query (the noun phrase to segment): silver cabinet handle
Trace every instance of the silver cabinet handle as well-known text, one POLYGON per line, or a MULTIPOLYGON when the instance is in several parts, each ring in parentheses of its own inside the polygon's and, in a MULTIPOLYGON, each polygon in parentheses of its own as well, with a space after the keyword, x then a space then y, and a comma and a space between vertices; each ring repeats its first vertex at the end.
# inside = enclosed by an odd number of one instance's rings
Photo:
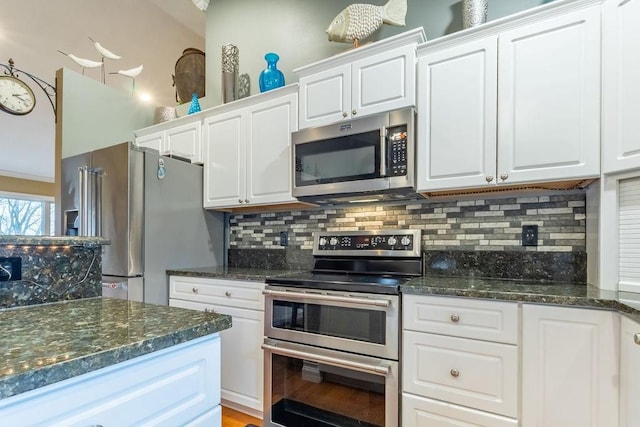
POLYGON ((226 297, 231 297, 231 293, 230 291, 226 291, 225 294, 226 297))
POLYGON ((504 181, 504 180, 508 179, 508 174, 504 173, 500 175, 500 179, 504 181))
POLYGON ((636 333, 635 335, 634 333, 634 340, 635 344, 636 344, 640 345, 640 333, 636 333))
POLYGON ((344 117, 342 118, 346 118, 348 116, 347 112, 343 112, 342 116, 344 117))
POLYGON ((193 293, 198 293, 198 289, 197 287, 193 287, 192 290, 193 293))
POLYGON ((494 179, 494 177, 492 176, 486 176, 485 179, 487 183, 491 183, 494 179))
POLYGON ((248 204, 250 202, 249 199, 245 199, 244 202, 248 204))
POLYGON ((262 349, 270 351, 274 353, 289 357, 307 360, 332 365, 362 372, 367 372, 372 374, 385 376, 389 375, 390 369, 389 365, 373 365, 356 361, 346 360, 324 355, 310 353, 303 351, 279 347, 267 344, 262 344, 262 349))
POLYGON ((450 371, 450 375, 455 378, 457 378, 460 374, 460 372, 456 369, 451 369, 450 371))
POLYGON ((352 111, 352 115, 354 116, 357 115, 357 112, 354 108, 352 111))
POLYGON ((311 293, 291 292, 283 291, 263 290, 263 294, 267 296, 280 297, 288 299, 301 299, 331 302, 339 302, 363 305, 384 307, 388 307, 392 304, 390 300, 381 300, 361 298, 346 297, 340 296, 316 294, 311 293))
POLYGON ((455 323, 457 323, 460 319, 459 315, 457 314, 452 314, 450 317, 451 321, 455 323))
POLYGON ((243 200, 242 199, 238 199, 239 204, 240 203, 243 203, 243 200))

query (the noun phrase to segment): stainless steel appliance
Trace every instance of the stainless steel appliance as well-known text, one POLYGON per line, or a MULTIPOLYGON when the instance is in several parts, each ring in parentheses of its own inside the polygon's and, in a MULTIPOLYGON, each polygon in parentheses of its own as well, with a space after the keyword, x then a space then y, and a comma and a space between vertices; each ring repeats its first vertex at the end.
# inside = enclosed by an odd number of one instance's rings
POLYGON ((160 156, 155 152, 134 147, 130 142, 62 159, 62 232, 67 235, 100 235, 110 240, 111 244, 103 247, 102 263, 103 279, 103 295, 168 305, 168 290, 166 269, 221 265, 223 258, 223 214, 203 210, 202 197, 202 167, 181 160, 160 156))
POLYGON ((422 197, 415 193, 415 110, 405 109, 317 128, 306 129, 292 133, 293 151, 293 196, 301 200, 321 204, 339 203, 348 201, 367 200, 395 200, 422 197))
POLYGON ((314 267, 311 272, 267 278, 265 290, 265 338, 264 343, 265 387, 264 426, 397 426, 399 422, 399 395, 400 285, 413 277, 422 275, 420 230, 381 230, 383 231, 324 232, 314 235, 314 267))

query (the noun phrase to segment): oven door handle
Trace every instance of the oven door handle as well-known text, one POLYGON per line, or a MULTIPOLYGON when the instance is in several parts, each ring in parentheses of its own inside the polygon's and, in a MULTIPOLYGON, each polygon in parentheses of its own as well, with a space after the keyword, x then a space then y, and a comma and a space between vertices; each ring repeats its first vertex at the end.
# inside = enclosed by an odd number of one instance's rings
POLYGON ((308 293, 283 291, 263 290, 263 295, 289 299, 304 299, 328 302, 334 302, 355 304, 382 307, 388 307, 392 304, 390 300, 380 299, 373 299, 349 297, 343 296, 308 293))
POLYGON ((323 363, 348 369, 372 374, 380 376, 388 376, 391 369, 389 365, 377 365, 354 361, 346 360, 330 356, 315 354, 304 351, 270 345, 271 344, 262 344, 262 349, 278 354, 289 357, 312 361, 312 362, 323 363))

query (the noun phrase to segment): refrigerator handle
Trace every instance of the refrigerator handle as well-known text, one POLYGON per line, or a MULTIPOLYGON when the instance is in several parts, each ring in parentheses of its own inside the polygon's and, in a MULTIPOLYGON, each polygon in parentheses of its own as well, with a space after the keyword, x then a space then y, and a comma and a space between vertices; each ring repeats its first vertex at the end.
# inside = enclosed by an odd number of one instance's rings
POLYGON ((95 210, 94 215, 95 220, 94 229, 94 236, 102 236, 102 178, 103 174, 101 170, 96 170, 94 174, 92 174, 95 181, 94 187, 95 191, 94 203, 93 205, 95 210))
POLYGON ((79 168, 79 194, 80 198, 79 205, 79 212, 78 216, 80 220, 78 234, 80 236, 88 236, 88 230, 87 228, 88 224, 88 200, 89 196, 88 181, 88 168, 85 166, 79 168))

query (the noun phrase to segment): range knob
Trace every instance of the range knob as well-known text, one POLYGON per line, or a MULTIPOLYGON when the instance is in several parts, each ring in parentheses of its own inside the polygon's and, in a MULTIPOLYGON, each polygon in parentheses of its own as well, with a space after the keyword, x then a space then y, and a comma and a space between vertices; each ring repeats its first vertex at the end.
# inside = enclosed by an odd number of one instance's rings
POLYGON ((319 246, 326 246, 327 244, 327 239, 324 237, 320 237, 319 242, 319 246))
POLYGON ((401 240, 401 244, 404 246, 406 246, 410 245, 411 241, 411 239, 407 236, 403 236, 401 240))
POLYGON ((331 237, 330 240, 330 245, 332 246, 336 246, 338 243, 338 239, 335 237, 331 237))
POLYGON ((395 246, 397 242, 397 241, 396 237, 392 236, 390 236, 387 241, 388 245, 393 246, 395 246))

